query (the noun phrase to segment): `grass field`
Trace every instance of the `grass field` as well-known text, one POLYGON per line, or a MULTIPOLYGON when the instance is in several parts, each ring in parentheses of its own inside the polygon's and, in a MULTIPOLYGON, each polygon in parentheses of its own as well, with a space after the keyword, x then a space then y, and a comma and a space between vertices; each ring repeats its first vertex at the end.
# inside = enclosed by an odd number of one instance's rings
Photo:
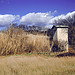
POLYGON ((6 56, 1 56, 0 59, 0 75, 75 75, 75 57, 63 57, 57 58, 59 57, 54 57, 39 55, 41 56, 37 55, 15 55, 11 56, 8 56, 4 57, 6 56))
POLYGON ((0 34, 0 75, 75 75, 75 54, 68 53, 62 52, 51 52, 52 45, 51 47, 50 45, 51 41, 50 41, 48 36, 40 35, 35 35, 26 33, 25 31, 21 29, 9 28, 9 30, 8 31, 4 31, 1 33, 0 34))

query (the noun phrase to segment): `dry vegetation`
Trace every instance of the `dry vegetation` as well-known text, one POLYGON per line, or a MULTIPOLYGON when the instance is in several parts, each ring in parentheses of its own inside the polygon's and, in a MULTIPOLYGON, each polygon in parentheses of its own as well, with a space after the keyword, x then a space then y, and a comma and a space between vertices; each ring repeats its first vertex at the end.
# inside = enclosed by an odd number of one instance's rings
POLYGON ((35 53, 33 52, 39 52, 37 53, 42 52, 49 52, 50 50, 50 45, 49 38, 47 36, 41 35, 43 36, 39 35, 35 35, 26 33, 25 31, 19 28, 16 29, 12 27, 11 27, 7 30, 9 31, 4 31, 1 33, 0 34, 0 55, 4 55, 15 54, 21 54, 26 52, 30 53, 29 52, 35 53))
POLYGON ((21 55, 23 56, 14 56, 4 57, 0 57, 0 75, 75 75, 75 57, 60 57, 62 58, 52 57, 38 56, 27 56, 21 55))
MULTIPOLYGON (((12 56, 0 56, 0 75, 75 75, 75 57, 61 57, 60 56, 64 55, 63 54, 62 54, 57 57, 49 57, 51 56, 55 56, 57 55, 57 51, 56 53, 50 53, 50 44, 49 37, 42 35, 34 35, 24 31, 25 30, 19 29, 21 28, 17 29, 16 29, 12 27, 11 27, 6 31, 2 31, 4 32, 0 33, 0 55, 5 55, 18 54, 22 54, 24 55, 15 56, 16 55, 12 56), (46 54, 49 56, 43 56, 43 54, 38 54, 42 56, 36 56, 38 55, 33 53, 38 53, 42 52, 47 52, 50 54, 46 54), (30 52, 34 54, 30 56, 28 55, 29 56, 25 56, 24 53, 30 53, 30 52), (59 56, 60 58, 58 58, 59 56)), ((66 56, 66 53, 65 55, 66 56)))

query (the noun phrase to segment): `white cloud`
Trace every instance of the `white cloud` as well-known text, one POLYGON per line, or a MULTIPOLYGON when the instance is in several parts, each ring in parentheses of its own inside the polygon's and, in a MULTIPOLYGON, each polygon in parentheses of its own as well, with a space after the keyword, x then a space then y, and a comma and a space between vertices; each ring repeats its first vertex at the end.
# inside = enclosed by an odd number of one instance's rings
POLYGON ((68 23, 71 22, 71 23, 75 22, 75 11, 67 13, 65 16, 64 14, 54 17, 53 14, 57 12, 55 10, 52 14, 51 12, 52 11, 45 13, 37 12, 39 13, 32 12, 34 13, 29 13, 21 17, 21 20, 20 17, 21 16, 17 15, 6 14, 4 15, 0 15, 0 26, 8 26, 9 24, 13 24, 12 23, 17 21, 18 19, 18 23, 20 18, 20 23, 27 25, 36 25, 41 26, 52 27, 53 24, 64 23, 64 21, 68 23))
POLYGON ((50 20, 49 23, 53 24, 54 23, 58 24, 59 23, 65 23, 63 22, 70 23, 68 22, 72 23, 75 22, 75 11, 71 12, 70 12, 65 15, 63 14, 55 17, 50 20))
POLYGON ((27 25, 36 25, 43 26, 48 25, 49 19, 50 21, 53 17, 51 14, 51 12, 43 13, 40 12, 36 13, 32 12, 34 13, 29 13, 26 15, 22 16, 21 21, 20 19, 20 23, 27 25))
POLYGON ((6 14, 4 15, 0 15, 0 26, 7 26, 16 20, 17 20, 21 17, 18 15, 14 15, 6 14))

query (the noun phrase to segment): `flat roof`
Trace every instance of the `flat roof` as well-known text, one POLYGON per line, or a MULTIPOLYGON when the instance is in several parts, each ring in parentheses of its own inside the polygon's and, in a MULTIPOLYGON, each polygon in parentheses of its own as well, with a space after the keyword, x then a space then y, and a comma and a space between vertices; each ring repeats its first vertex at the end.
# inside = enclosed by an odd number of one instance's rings
POLYGON ((57 28, 68 28, 68 26, 64 25, 53 25, 52 29, 56 27, 57 28))

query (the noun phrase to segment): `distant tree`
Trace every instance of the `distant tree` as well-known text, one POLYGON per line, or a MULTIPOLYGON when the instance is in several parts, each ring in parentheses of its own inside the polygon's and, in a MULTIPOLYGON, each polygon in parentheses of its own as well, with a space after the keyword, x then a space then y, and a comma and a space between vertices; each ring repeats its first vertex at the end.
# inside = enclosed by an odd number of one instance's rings
POLYGON ((18 24, 16 23, 14 23, 9 26, 12 27, 17 28, 18 24))
POLYGON ((21 24, 17 27, 24 29, 25 29, 25 25, 21 25, 21 24))

